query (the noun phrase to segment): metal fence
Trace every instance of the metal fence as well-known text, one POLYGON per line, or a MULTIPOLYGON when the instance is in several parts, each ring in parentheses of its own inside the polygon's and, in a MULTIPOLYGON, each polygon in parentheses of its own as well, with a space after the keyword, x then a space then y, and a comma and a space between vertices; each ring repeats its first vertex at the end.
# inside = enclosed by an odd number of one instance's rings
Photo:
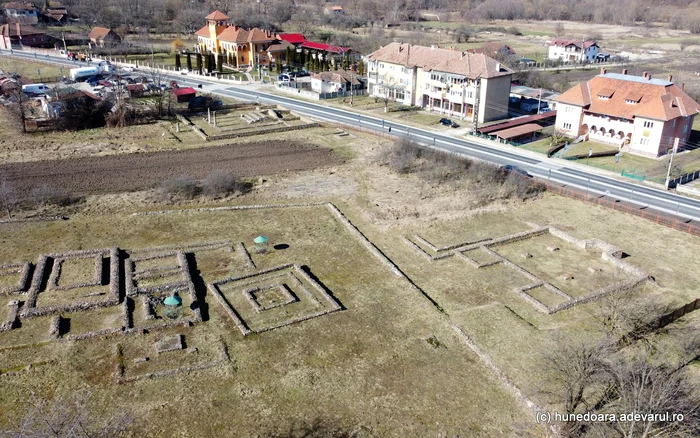
POLYGON ((619 211, 646 219, 667 227, 688 233, 696 236, 700 236, 700 225, 685 219, 680 219, 674 216, 664 213, 648 209, 641 209, 630 204, 609 199, 599 195, 591 194, 549 183, 547 183, 546 187, 548 191, 572 198, 603 206, 619 211))

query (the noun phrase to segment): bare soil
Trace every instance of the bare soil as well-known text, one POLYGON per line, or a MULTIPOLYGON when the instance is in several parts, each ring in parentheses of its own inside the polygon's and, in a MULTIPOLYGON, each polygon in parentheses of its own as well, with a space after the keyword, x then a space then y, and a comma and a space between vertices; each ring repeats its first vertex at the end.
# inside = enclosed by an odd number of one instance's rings
POLYGON ((288 171, 299 171, 337 164, 341 161, 329 149, 292 142, 284 144, 276 141, 261 141, 231 146, 206 147, 198 149, 96 157, 85 157, 66 160, 57 160, 7 164, 0 166, 0 171, 20 193, 28 193, 32 188, 45 185, 62 189, 74 194, 114 193, 147 189, 164 180, 183 175, 201 178, 214 171, 227 171, 239 177, 249 177, 276 174, 288 171))

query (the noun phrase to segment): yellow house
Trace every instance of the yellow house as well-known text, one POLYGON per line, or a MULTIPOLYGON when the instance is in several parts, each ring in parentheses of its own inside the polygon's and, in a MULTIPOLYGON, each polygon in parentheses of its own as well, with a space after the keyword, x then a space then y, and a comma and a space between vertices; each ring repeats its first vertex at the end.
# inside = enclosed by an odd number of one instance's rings
POLYGON ((270 51, 286 50, 286 46, 278 39, 276 34, 256 28, 248 30, 227 23, 229 17, 217 10, 205 17, 208 24, 195 33, 198 38, 198 50, 202 53, 213 53, 222 55, 225 63, 238 67, 242 66, 269 65, 273 60, 270 51))

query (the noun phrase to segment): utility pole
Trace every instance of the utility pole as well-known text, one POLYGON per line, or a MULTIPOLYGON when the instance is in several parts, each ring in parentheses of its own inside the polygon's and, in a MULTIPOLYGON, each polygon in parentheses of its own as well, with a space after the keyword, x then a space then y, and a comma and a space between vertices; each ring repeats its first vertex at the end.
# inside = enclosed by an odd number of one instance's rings
POLYGON ((542 93, 542 89, 541 87, 539 91, 538 104, 537 114, 540 114, 541 101, 542 93))
POLYGON ((350 98, 351 96, 350 103, 351 108, 353 105, 353 98, 354 92, 353 88, 354 76, 354 70, 351 66, 351 72, 350 91, 350 98))
POLYGON ((665 182, 665 186, 667 190, 669 188, 671 171, 672 167, 673 159, 677 149, 679 142, 679 137, 675 138, 674 144, 672 150, 671 158, 669 164, 667 175, 665 182))
POLYGON ((475 89, 475 96, 473 114, 474 129, 473 132, 475 135, 478 131, 479 114, 480 98, 480 79, 481 73, 475 79, 476 84, 475 89))

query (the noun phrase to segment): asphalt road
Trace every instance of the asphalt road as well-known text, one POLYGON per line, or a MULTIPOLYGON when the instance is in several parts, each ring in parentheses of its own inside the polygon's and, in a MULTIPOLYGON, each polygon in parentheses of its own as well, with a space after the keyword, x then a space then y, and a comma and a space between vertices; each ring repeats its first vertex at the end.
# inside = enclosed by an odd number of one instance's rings
MULTIPOLYGON (((541 160, 493 145, 487 145, 472 140, 457 138, 425 129, 416 128, 397 123, 344 110, 276 95, 269 94, 239 86, 229 86, 214 79, 173 74, 166 76, 184 85, 194 86, 203 84, 203 91, 240 100, 281 105, 298 113, 323 121, 353 126, 371 131, 388 133, 390 131, 393 136, 405 136, 416 142, 481 160, 487 161, 501 165, 508 164, 515 165, 538 178, 567 186, 585 190, 592 195, 605 196, 609 199, 623 201, 636 205, 640 208, 649 208, 692 220, 700 220, 700 200, 682 196, 642 184, 624 181, 571 166, 562 161, 545 158, 541 160)), ((73 66, 73 62, 63 58, 51 56, 50 61, 73 66)), ((18 56, 34 59, 34 53, 14 52, 18 56)), ((1 55, 7 55, 8 51, 0 51, 1 55)), ((38 59, 47 57, 39 54, 38 59)))

